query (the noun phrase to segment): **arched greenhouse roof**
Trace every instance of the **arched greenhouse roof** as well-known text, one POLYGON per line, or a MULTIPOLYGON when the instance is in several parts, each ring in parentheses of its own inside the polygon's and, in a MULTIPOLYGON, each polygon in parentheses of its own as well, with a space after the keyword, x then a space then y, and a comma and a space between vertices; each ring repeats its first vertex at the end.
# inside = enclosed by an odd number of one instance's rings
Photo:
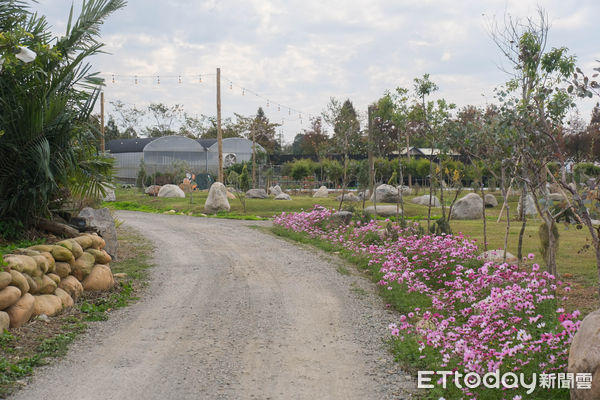
POLYGON ((150 142, 143 149, 144 153, 149 152, 181 152, 185 153, 196 152, 204 152, 205 150, 203 146, 198 141, 182 136, 164 136, 150 142))
MULTIPOLYGON (((252 141, 244 138, 225 138, 222 140, 223 150, 224 152, 233 153, 252 153, 252 141)), ((214 144, 207 148, 209 152, 218 152, 218 143, 214 143, 214 144)), ((256 151, 265 152, 264 148, 260 144, 256 143, 256 151)))

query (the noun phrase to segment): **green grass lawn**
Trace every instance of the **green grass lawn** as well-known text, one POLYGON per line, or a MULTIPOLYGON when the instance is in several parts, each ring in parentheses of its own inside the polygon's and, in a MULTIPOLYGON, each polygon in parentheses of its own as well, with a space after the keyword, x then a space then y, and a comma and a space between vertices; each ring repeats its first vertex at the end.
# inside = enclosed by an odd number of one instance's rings
MULTIPOLYGON (((583 311, 596 308, 598 280, 593 249, 585 246, 590 243, 586 229, 578 230, 573 226, 566 227, 559 224, 560 241, 557 258, 559 273, 563 279, 571 283, 574 289, 570 296, 570 305, 583 311)), ((109 208, 161 213, 172 211, 197 216, 204 213, 204 204, 208 192, 194 192, 191 205, 189 197, 185 199, 159 198, 145 195, 138 189, 118 189, 116 193, 118 202, 103 204, 109 208)), ((254 219, 269 218, 282 212, 292 212, 310 209, 316 204, 331 208, 340 206, 332 193, 328 199, 314 199, 308 195, 292 195, 293 201, 277 201, 272 198, 266 199, 246 199, 246 215, 239 200, 230 200, 231 211, 227 213, 219 213, 217 217, 225 218, 254 219)), ((501 208, 501 196, 496 193, 500 206, 486 209, 488 240, 488 249, 502 248, 507 221, 503 217, 500 222, 496 222, 501 208)), ((539 248, 538 228, 541 223, 540 218, 529 218, 527 224, 523 244, 523 255, 534 253, 539 264, 543 264, 539 248)), ((461 232, 478 241, 483 249, 483 225, 481 220, 455 220, 450 222, 454 233, 461 232)), ((517 256, 517 244, 521 221, 516 221, 518 196, 509 197, 511 217, 511 226, 508 243, 508 251, 517 256)), ((423 221, 427 215, 427 207, 413 204, 409 200, 415 196, 406 196, 405 215, 411 219, 423 221)), ((441 216, 441 208, 432 208, 432 217, 441 216)), ((348 203, 360 211, 363 203, 348 203)), ((459 197, 469 192, 464 192, 459 197)))

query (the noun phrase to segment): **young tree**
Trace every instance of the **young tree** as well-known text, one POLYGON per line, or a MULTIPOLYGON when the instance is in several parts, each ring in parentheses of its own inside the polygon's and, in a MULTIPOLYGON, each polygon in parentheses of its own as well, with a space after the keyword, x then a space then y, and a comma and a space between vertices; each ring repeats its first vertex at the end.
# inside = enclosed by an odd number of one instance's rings
POLYGON ((183 106, 178 104, 170 106, 160 103, 151 103, 147 108, 148 113, 155 121, 155 125, 145 127, 145 130, 148 137, 158 137, 174 135, 177 133, 173 128, 173 123, 178 120, 183 112, 183 106))

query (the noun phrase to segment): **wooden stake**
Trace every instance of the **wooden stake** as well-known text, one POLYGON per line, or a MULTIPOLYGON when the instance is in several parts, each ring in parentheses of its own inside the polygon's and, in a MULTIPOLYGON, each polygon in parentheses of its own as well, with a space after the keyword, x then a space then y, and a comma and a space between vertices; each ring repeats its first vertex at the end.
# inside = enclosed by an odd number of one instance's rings
POLYGON ((372 147, 373 143, 373 138, 372 117, 373 107, 372 105, 368 107, 368 153, 369 175, 369 195, 373 195, 374 191, 374 182, 375 178, 374 169, 374 160, 372 147))
POLYGON ((220 73, 220 68, 217 68, 217 83, 217 130, 218 152, 218 159, 219 163, 218 168, 218 176, 217 181, 223 183, 224 183, 223 162, 222 136, 221 121, 221 96, 220 73))
POLYGON ((252 128, 251 126, 252 132, 252 188, 256 188, 256 152, 255 131, 255 124, 256 123, 252 122, 252 128))
POLYGON ((101 125, 100 132, 101 130, 100 147, 101 153, 105 153, 105 139, 104 108, 104 92, 100 93, 101 106, 100 121, 101 125))

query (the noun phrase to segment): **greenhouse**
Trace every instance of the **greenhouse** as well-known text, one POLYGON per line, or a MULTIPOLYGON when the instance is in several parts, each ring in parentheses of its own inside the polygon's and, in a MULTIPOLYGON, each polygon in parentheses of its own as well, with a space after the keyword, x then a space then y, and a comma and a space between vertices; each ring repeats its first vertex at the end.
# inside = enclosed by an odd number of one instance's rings
MULTIPOLYGON (((182 164, 191 172, 217 174, 218 166, 218 144, 216 139, 201 139, 197 140, 182 136, 167 136, 158 138, 117 139, 107 142, 107 151, 116 161, 116 180, 123 183, 135 183, 142 159, 149 174, 159 172, 165 173, 182 164)), ((226 138, 222 140, 223 152, 223 161, 224 167, 252 159, 252 141, 244 138, 226 138)), ((256 153, 264 152, 263 147, 256 143, 256 153)))

